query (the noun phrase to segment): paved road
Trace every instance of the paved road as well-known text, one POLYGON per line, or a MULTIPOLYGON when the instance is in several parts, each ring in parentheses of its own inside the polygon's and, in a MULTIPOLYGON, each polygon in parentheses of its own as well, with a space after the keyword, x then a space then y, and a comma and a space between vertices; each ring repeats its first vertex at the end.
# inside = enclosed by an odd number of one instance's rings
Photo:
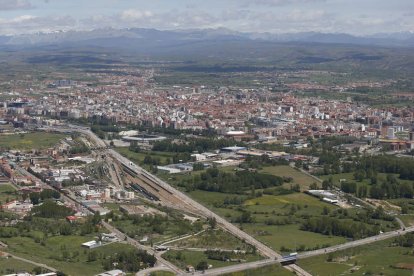
MULTIPOLYGON (((271 260, 280 259, 282 256, 267 246, 260 242, 231 223, 216 214, 201 204, 195 201, 185 194, 179 191, 157 177, 151 174, 142 168, 133 163, 128 159, 124 157, 114 150, 108 148, 107 152, 130 169, 138 174, 143 174, 150 178, 159 185, 168 191, 172 193, 184 203, 183 205, 189 206, 195 211, 201 215, 208 218, 215 218, 219 226, 239 238, 256 247, 257 251, 271 260)), ((88 135, 90 139, 94 140, 95 144, 99 146, 106 147, 106 145, 103 141, 87 128, 70 125, 69 128, 59 128, 61 129, 54 128, 53 131, 76 131, 88 135)), ((290 266, 290 268, 300 275, 311 275, 295 265, 290 266)), ((248 269, 252 266, 248 263, 244 264, 239 265, 248 269)))
POLYGON ((148 253, 154 255, 157 259, 157 263, 158 261, 157 267, 159 267, 160 266, 172 271, 178 275, 182 275, 186 273, 185 272, 178 268, 176 266, 162 258, 160 253, 155 251, 154 250, 153 248, 140 244, 139 242, 123 233, 113 226, 109 224, 104 221, 101 221, 102 225, 111 232, 115 233, 121 240, 123 240, 129 244, 139 249, 147 251, 148 253))
POLYGON ((404 223, 400 218, 396 217, 395 218, 396 220, 399 224, 401 229, 405 229, 406 227, 404 223))
MULTIPOLYGON (((75 206, 83 212, 89 215, 93 213, 84 206, 81 203, 74 199, 62 193, 59 194, 61 194, 61 198, 62 200, 71 204, 74 206, 75 206)), ((29 172, 25 169, 19 166, 16 166, 16 169, 22 174, 30 177, 37 180, 41 183, 42 187, 42 188, 51 189, 55 189, 55 188, 44 182, 40 179, 34 175, 29 172)))
POLYGON ((223 228, 229 232, 251 244, 255 246, 259 252, 272 259, 282 257, 278 253, 261 243, 246 233, 241 230, 237 227, 214 213, 202 205, 176 189, 172 187, 168 184, 162 180, 143 169, 139 167, 134 164, 130 165, 131 163, 128 159, 124 157, 117 152, 112 149, 109 149, 108 152, 115 158, 129 168, 139 174, 144 174, 151 177, 153 181, 165 189, 172 193, 184 203, 189 206, 190 206, 201 215, 207 217, 214 217, 219 225, 223 228))
POLYGON ((265 259, 267 260, 263 260, 255 262, 245 263, 226 267, 206 270, 205 272, 198 271, 192 274, 193 275, 221 275, 227 273, 231 273, 239 271, 241 271, 249 269, 256 269, 261 267, 270 265, 275 264, 279 263, 277 262, 279 261, 275 260, 265 259))
POLYGON ((395 237, 401 236, 414 231, 414 226, 406 228, 403 232, 403 230, 398 230, 387 232, 374 236, 363 239, 358 240, 322 249, 311 251, 305 252, 298 254, 298 259, 301 259, 321 255, 330 253, 346 249, 355 247, 372 243, 383 240, 389 239, 395 237))
POLYGON ((29 263, 35 266, 41 267, 53 272, 55 272, 58 270, 54 268, 46 265, 44 264, 38 263, 34 261, 30 260, 20 257, 13 255, 9 253, 7 253, 9 256, 17 260, 23 261, 24 262, 29 263))

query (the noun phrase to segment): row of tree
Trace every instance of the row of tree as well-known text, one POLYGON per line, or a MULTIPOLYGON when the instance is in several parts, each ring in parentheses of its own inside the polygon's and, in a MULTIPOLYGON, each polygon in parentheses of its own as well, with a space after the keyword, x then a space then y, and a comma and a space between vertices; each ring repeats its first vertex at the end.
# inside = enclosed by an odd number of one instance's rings
POLYGON ((320 233, 324 235, 328 235, 341 236, 355 239, 359 239, 378 234, 381 229, 377 226, 369 226, 365 223, 346 220, 342 220, 335 218, 324 216, 322 217, 313 217, 308 219, 303 222, 301 226, 301 230, 313 232, 320 233))

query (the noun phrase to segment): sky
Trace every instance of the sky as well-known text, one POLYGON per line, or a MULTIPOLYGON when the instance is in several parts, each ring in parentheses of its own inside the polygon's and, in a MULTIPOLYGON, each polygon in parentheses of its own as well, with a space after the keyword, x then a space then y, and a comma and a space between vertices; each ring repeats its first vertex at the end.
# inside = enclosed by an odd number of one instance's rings
POLYGON ((28 33, 76 30, 87 30, 103 28, 153 28, 165 30, 174 29, 225 28, 236 31, 250 32, 291 33, 311 31, 329 33, 347 33, 355 35, 368 35, 378 33, 414 32, 414 0, 0 0, 0 35, 7 35, 28 33))

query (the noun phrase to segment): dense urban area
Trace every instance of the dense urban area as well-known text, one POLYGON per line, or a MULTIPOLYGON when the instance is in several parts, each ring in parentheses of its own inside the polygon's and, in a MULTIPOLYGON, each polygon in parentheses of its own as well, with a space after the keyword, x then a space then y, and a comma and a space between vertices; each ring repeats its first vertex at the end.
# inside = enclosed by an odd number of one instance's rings
POLYGON ((36 71, 28 72, 17 65, 14 71, 4 72, 0 85, 0 274, 27 275, 279 275, 410 275, 414 265, 414 204, 414 142, 412 94, 405 91, 410 82, 402 78, 376 79, 368 77, 364 80, 354 74, 313 68, 222 73, 202 79, 180 72, 167 64, 137 66, 124 63, 106 70, 94 70, 98 65, 76 68, 55 66, 51 69, 40 65, 36 71), (192 76, 196 81, 191 85, 185 81, 192 76))
POLYGON ((0 276, 347 276, 408 276, 414 274, 414 0, 208 0, 122 0, 0 0, 0 276))

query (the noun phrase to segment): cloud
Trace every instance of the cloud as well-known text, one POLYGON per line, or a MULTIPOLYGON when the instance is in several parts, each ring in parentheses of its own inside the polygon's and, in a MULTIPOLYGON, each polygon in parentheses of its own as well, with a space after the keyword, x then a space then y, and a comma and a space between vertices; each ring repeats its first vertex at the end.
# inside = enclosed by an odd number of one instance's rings
MULTIPOLYGON (((84 30, 99 29, 111 27, 116 29, 127 28, 186 29, 218 28, 222 27, 238 31, 282 33, 293 32, 343 32, 355 34, 363 34, 381 32, 412 31, 414 27, 414 19, 412 9, 396 7, 392 9, 376 8, 367 8, 368 4, 357 9, 346 5, 350 0, 228 0, 225 5, 217 5, 207 9, 191 0, 183 1, 181 6, 159 8, 154 5, 137 5, 138 0, 88 0, 88 8, 99 2, 105 9, 96 4, 96 8, 85 9, 78 12, 74 10, 82 0, 59 0, 54 1, 42 0, 0 0, 0 9, 28 9, 33 8, 30 2, 38 4, 37 8, 29 11, 31 15, 27 15, 25 11, 2 12, 3 19, 0 18, 0 34, 10 34, 31 33, 41 31, 66 30, 84 30)), ((369 3, 376 0, 365 0, 369 3)), ((209 0, 215 3, 219 0, 209 0)))
POLYGON ((8 19, 4 19, 0 18, 0 29, 2 30, 1 34, 19 34, 39 32, 49 32, 59 30, 71 30, 77 28, 77 21, 72 18, 73 17, 67 16, 38 17, 31 15, 23 15, 8 19))
POLYGON ((123 11, 119 16, 121 20, 126 21, 134 21, 151 18, 153 15, 153 13, 149 11, 144 11, 133 9, 130 9, 123 11))
POLYGON ((13 10, 32 9, 33 7, 31 3, 27 0, 0 0, 0 11, 13 10))
POLYGON ((243 4, 241 5, 244 6, 253 6, 257 5, 273 7, 280 6, 285 6, 297 4, 309 4, 322 2, 326 2, 328 0, 240 0, 236 2, 243 4))
POLYGON ((117 28, 153 28, 166 29, 189 28, 210 28, 220 26, 216 23, 221 20, 217 17, 203 11, 192 10, 176 11, 176 10, 165 12, 160 12, 156 13, 151 11, 145 10, 129 9, 113 15, 95 15, 80 21, 81 25, 87 29, 94 28, 110 27, 117 28))

